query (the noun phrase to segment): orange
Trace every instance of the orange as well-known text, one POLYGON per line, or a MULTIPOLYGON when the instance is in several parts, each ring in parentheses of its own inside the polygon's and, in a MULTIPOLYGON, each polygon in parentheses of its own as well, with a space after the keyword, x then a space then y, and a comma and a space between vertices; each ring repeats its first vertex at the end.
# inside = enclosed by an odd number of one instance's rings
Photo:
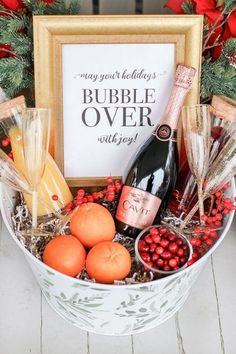
POLYGON ((115 233, 115 224, 111 214, 106 208, 96 203, 86 203, 81 205, 77 212, 72 216, 70 224, 71 233, 78 238, 85 247, 92 247, 99 242, 107 240, 113 240, 115 233))
POLYGON ((71 235, 58 235, 47 244, 43 253, 43 262, 52 268, 62 273, 73 277, 80 273, 85 263, 86 252, 83 246, 77 238, 71 235))
POLYGON ((116 242, 107 241, 103 241, 94 246, 89 252, 86 259, 86 269, 90 277, 100 283, 112 283, 116 280, 121 280, 125 278, 129 273, 131 269, 131 259, 130 255, 128 251, 125 247, 120 244, 116 242))

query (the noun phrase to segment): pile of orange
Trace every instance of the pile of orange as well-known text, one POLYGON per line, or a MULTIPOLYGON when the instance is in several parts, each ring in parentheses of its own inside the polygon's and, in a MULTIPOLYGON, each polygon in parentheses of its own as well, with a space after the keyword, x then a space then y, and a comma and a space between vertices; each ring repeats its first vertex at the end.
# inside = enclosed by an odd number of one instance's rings
POLYGON ((74 276, 78 275, 81 271, 86 263, 86 270, 90 277, 100 283, 112 283, 116 280, 122 280, 129 274, 131 267, 131 258, 129 253, 125 247, 116 242, 112 242, 115 235, 115 225, 111 213, 104 207, 95 203, 85 203, 75 212, 71 219, 70 226, 72 236, 62 235, 57 236, 46 245, 43 256, 43 262, 54 269, 67 275, 74 276), (89 248, 87 256, 85 248, 89 248))

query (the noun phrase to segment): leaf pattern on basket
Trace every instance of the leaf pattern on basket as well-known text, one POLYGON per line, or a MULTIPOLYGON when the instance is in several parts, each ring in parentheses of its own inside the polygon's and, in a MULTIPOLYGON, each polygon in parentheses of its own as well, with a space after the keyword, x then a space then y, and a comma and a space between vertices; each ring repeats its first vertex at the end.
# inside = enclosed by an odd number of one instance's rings
POLYGON ((176 313, 188 297, 189 289, 200 273, 202 267, 197 267, 172 278, 145 284, 126 287, 118 286, 105 287, 99 284, 82 282, 72 278, 65 281, 55 273, 51 274, 46 270, 39 267, 33 264, 32 267, 38 281, 47 300, 58 313, 64 318, 82 329, 102 334, 109 334, 118 335, 136 333, 155 327, 176 313))

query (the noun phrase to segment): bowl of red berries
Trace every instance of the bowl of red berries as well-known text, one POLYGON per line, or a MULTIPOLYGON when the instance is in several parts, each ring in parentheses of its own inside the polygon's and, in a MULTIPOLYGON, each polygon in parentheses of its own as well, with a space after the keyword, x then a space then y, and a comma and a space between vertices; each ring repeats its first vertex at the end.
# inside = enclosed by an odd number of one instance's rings
POLYGON ((155 277, 162 277, 178 272, 187 267, 188 263, 192 256, 192 246, 186 237, 178 232, 173 230, 171 227, 159 225, 152 225, 143 230, 138 236, 135 242, 135 256, 138 264, 142 271, 147 272, 152 272, 155 277))

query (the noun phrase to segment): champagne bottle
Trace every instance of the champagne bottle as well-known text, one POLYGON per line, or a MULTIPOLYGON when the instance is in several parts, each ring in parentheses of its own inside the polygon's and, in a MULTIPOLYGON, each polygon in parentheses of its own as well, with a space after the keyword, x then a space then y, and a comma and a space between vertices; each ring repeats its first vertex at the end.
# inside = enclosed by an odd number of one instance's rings
POLYGON ((182 105, 187 94, 191 87, 196 70, 194 68, 181 65, 178 65, 175 76, 174 85, 166 110, 155 131, 137 153, 134 160, 131 164, 124 182, 115 216, 117 232, 130 237, 136 237, 141 230, 153 224, 154 220, 158 220, 162 215, 176 182, 178 165, 177 141, 177 129, 178 119, 182 105))

